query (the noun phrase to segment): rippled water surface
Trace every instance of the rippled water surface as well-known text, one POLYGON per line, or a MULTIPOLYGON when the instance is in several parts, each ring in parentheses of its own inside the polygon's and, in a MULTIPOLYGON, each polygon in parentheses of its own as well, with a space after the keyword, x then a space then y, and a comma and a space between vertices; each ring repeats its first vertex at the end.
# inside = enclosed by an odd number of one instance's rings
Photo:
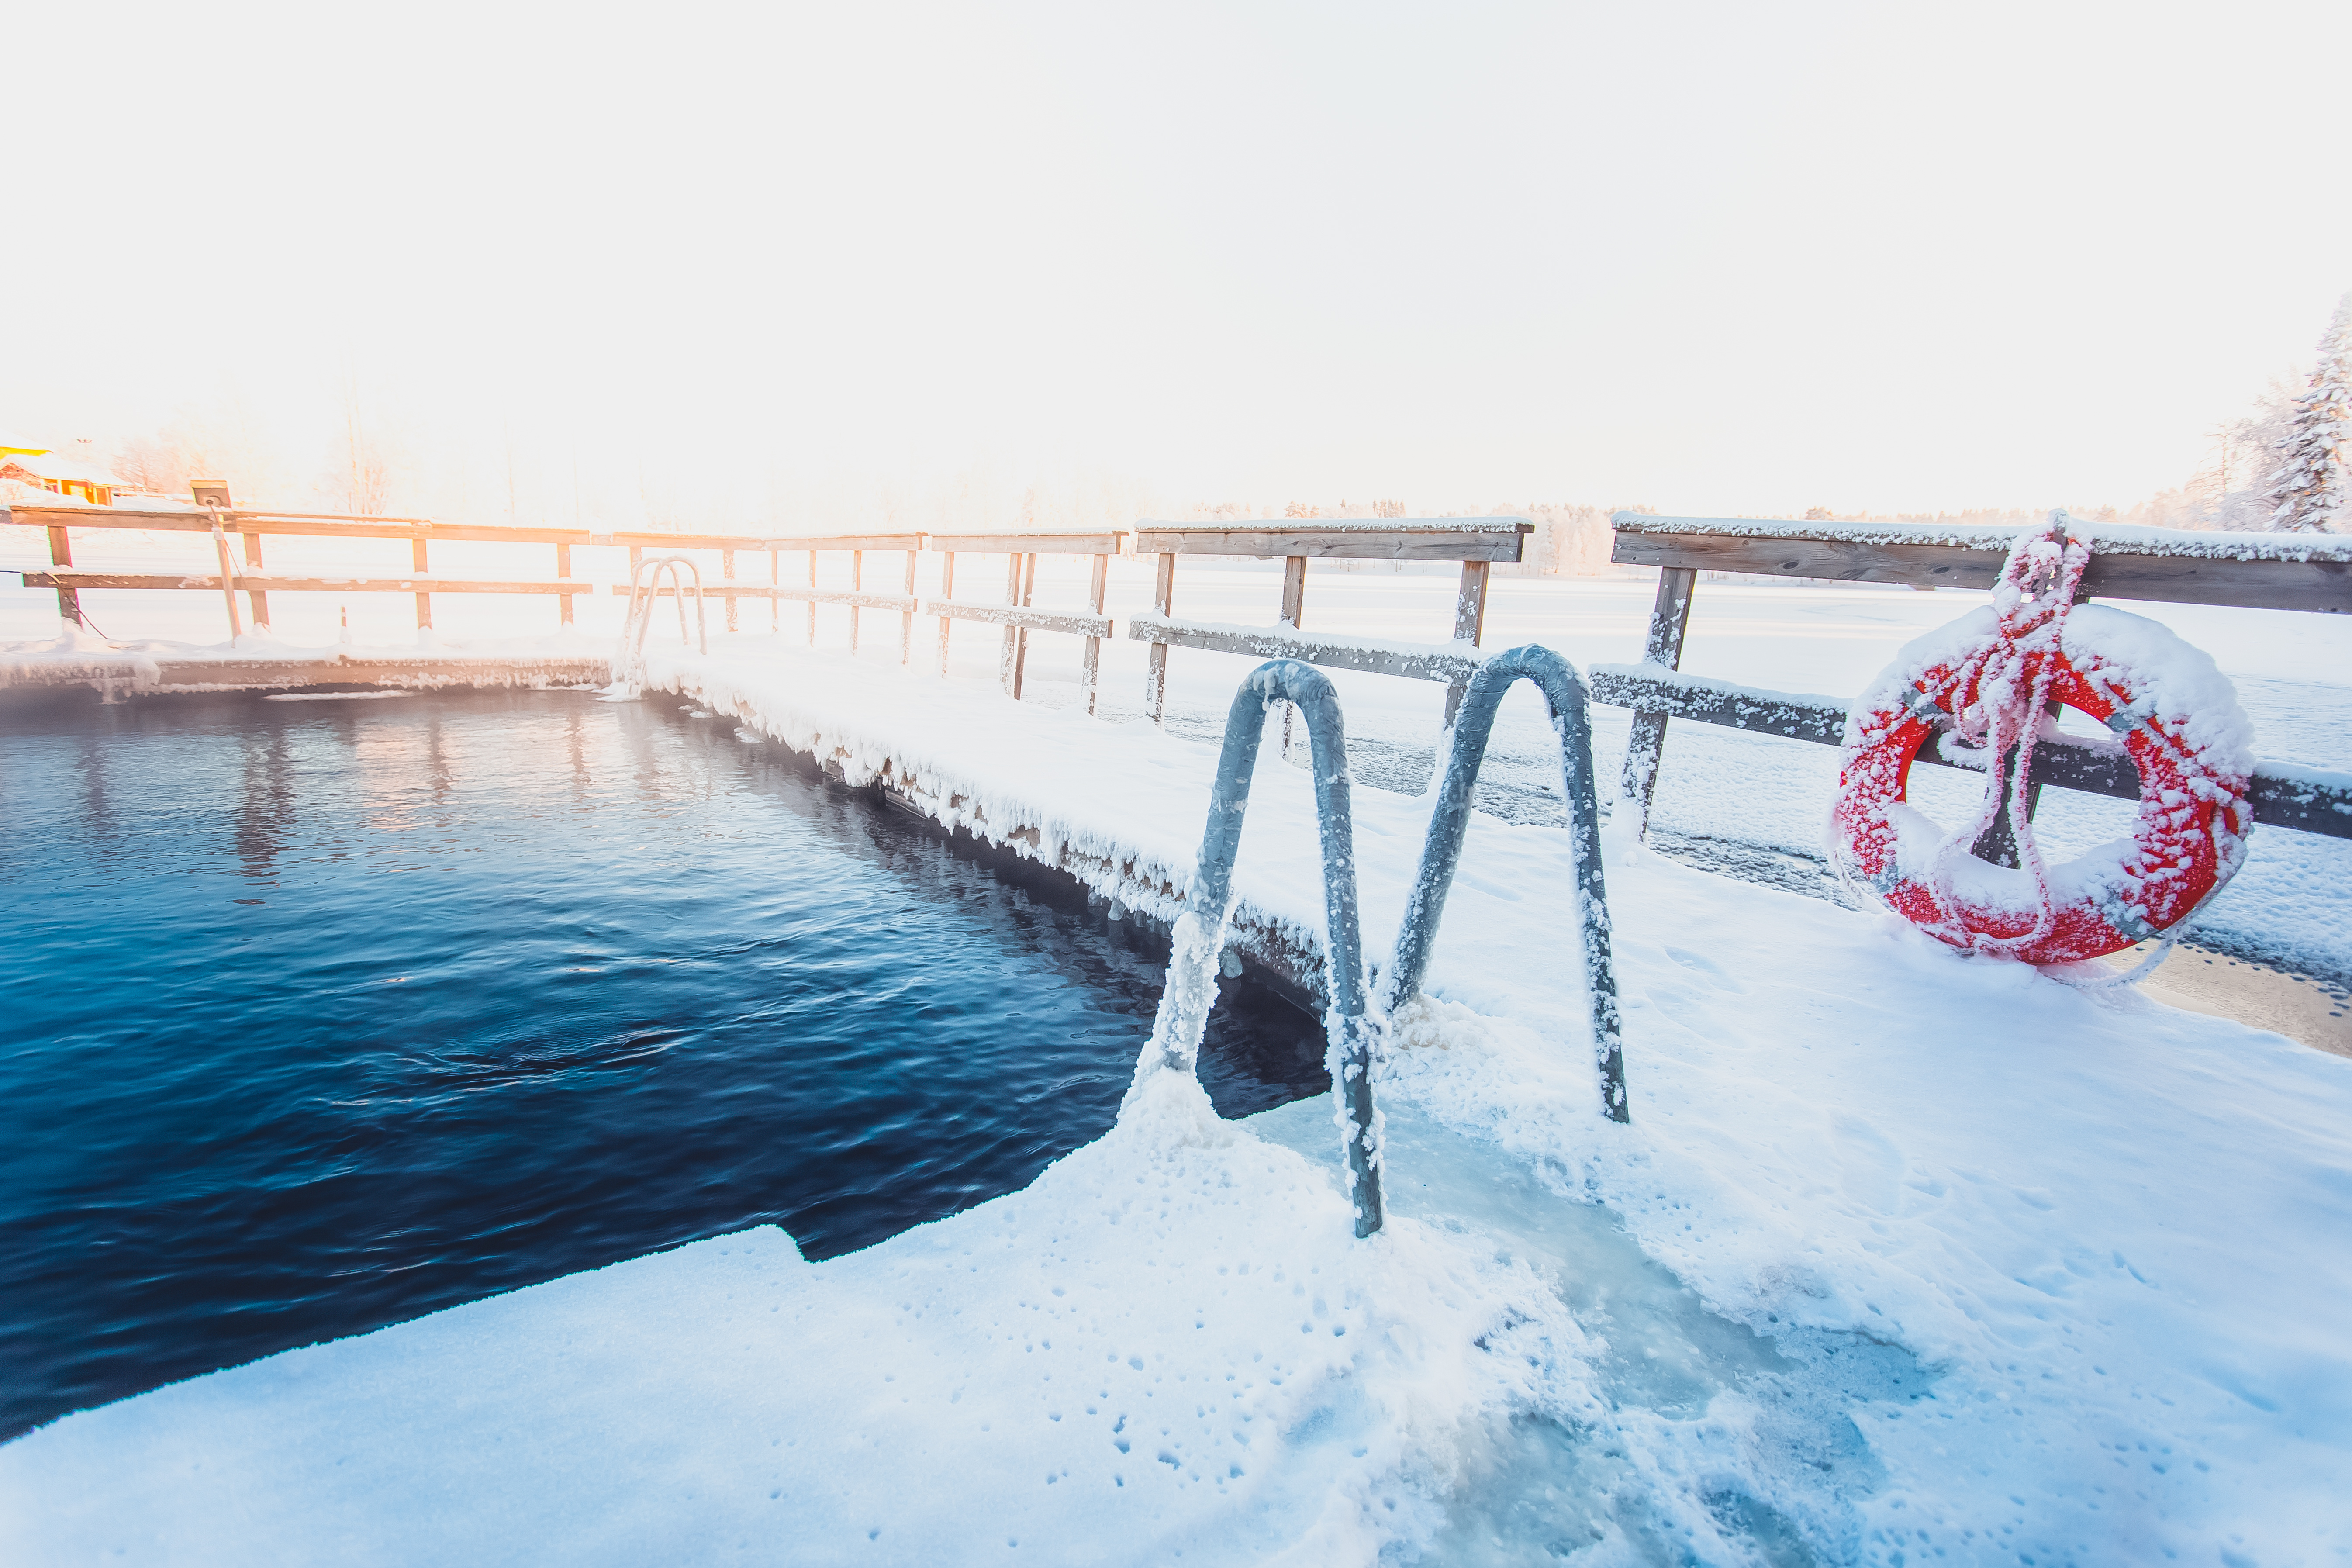
MULTIPOLYGON (((815 774, 790 752, 659 700, 627 705, 558 691, 289 701, 221 697, 0 712, 0 880, 11 918, 0 954, 0 1435, 183 1377, 760 1222, 782 1225, 813 1258, 837 1255, 1011 1189, 1109 1125, 1158 998, 1165 951, 1038 873, 1004 864, 815 774)), ((1244 981, 1213 1016, 1202 1072, 1221 1110, 1237 1116, 1324 1089, 1320 1040, 1307 1017, 1244 981)))

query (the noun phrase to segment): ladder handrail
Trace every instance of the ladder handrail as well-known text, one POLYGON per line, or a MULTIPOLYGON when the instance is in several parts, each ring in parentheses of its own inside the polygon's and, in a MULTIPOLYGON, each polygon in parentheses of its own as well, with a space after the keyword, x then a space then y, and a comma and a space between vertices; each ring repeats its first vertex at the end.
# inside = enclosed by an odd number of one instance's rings
POLYGON ((644 647, 659 592, 662 573, 666 568, 677 597, 681 642, 708 655, 707 616, 698 568, 688 557, 675 554, 645 559, 632 575, 630 600, 618 647, 615 685, 641 690, 644 668, 644 647), (691 574, 698 637, 689 637, 686 618, 687 581, 678 570, 681 566, 691 574))
POLYGON ((1155 1021, 1152 1041, 1138 1068, 1139 1080, 1160 1069, 1193 1073, 1206 1021, 1216 996, 1216 978, 1234 897, 1233 874, 1255 763, 1270 707, 1278 702, 1293 703, 1304 713, 1311 744, 1327 916, 1328 1060, 1345 1116, 1349 1194, 1359 1238, 1379 1232, 1384 1222, 1378 1130, 1371 1096, 1370 1072, 1381 1020, 1370 1008, 1360 931, 1349 774, 1339 700, 1328 678, 1296 660, 1275 660, 1260 666, 1243 681, 1231 705, 1194 876, 1175 928, 1169 977, 1155 1021))
POLYGON ((1573 665, 1551 649, 1532 644, 1493 656, 1473 675, 1453 731, 1451 752, 1390 969, 1383 977, 1380 1011, 1385 1016, 1420 994, 1445 901, 1462 853, 1475 785, 1500 700, 1516 680, 1529 679, 1544 693, 1561 747, 1564 791, 1570 819, 1585 969, 1601 1091, 1607 1114, 1621 1124, 1631 1120, 1623 1073, 1622 1029, 1612 954, 1587 691, 1573 665))

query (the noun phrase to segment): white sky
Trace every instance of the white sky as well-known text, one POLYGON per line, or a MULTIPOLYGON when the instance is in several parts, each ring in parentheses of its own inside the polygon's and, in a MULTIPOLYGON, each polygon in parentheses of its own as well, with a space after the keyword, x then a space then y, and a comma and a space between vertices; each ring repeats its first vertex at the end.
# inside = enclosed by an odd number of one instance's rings
POLYGON ((325 451, 349 381, 399 437, 447 468, 519 444, 537 467, 719 468, 806 498, 1041 475, 1157 501, 1401 497, 1419 508, 1573 500, 1707 513, 2127 503, 2188 477, 2215 426, 2307 356, 2352 275, 2352 6, 1633 5, 810 7, 43 6, 0 29, 9 241, 0 258, 0 430, 110 440, 231 397, 285 440, 325 451))

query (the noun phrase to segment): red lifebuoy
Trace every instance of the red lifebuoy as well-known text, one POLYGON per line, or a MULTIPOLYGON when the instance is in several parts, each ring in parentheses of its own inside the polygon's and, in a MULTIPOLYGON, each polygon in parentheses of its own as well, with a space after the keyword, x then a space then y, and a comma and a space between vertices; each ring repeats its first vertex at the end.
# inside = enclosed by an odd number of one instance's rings
MULTIPOLYGON (((1831 837, 1842 871, 1925 931, 1956 946, 2053 965, 2109 954, 2171 928, 2229 879, 2242 861, 2251 816, 2243 797, 2251 771, 2250 726, 2212 660, 2154 622, 2100 605, 2059 608, 2021 630, 2014 603, 1997 602, 1910 646, 1850 714, 1831 837), (1966 853, 1972 828, 1950 835, 1906 803, 1908 773, 1923 745, 1946 724, 1982 739, 1988 711, 2038 718, 2050 699, 2100 721, 2129 753, 2140 779, 2139 812, 2132 835, 2057 867, 2044 867, 2027 832, 2021 837, 2027 869, 1994 867, 1966 853)), ((2004 741, 1996 720, 1991 752, 2021 737, 2013 726, 2004 741)))

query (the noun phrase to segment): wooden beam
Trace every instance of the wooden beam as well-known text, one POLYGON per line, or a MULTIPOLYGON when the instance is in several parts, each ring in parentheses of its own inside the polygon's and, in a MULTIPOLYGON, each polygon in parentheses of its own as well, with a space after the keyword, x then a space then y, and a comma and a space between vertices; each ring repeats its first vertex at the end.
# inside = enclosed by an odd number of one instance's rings
MULTIPOLYGON (((1167 679, 1168 643, 1156 640, 1150 649, 1144 707, 1150 721, 1158 726, 1163 720, 1167 679)), ((1171 552, 1158 554, 1152 614, 1164 621, 1172 616, 1173 577, 1176 557, 1171 552)))
MULTIPOLYGON (((1491 563, 1472 561, 1463 563, 1458 588, 1454 634, 1456 642, 1467 641, 1475 646, 1482 642, 1483 621, 1491 563)), ((1451 730, 1466 693, 1466 683, 1457 683, 1448 687, 1443 720, 1444 728, 1451 730)))
MULTIPOLYGON (((321 538, 430 539, 456 542, 553 543, 580 546, 778 551, 921 550, 926 536, 919 532, 803 538, 634 531, 602 533, 588 530, 437 522, 431 520, 247 511, 218 512, 229 532, 321 538)), ((15 505, 10 520, 22 525, 87 527, 123 530, 209 532, 215 513, 205 511, 15 505)))
POLYGON ((1306 556, 1288 556, 1284 558, 1284 573, 1278 617, 1280 625, 1295 629, 1303 625, 1303 608, 1307 560, 1306 556))
POLYGON ((1313 637, 1276 628, 1255 629, 1147 616, 1132 618, 1127 624, 1129 639, 1163 646, 1177 646, 1262 658, 1287 658, 1322 666, 1450 683, 1466 683, 1480 661, 1454 652, 1452 645, 1412 645, 1369 646, 1357 639, 1313 637))
MULTIPOLYGON (((1097 710, 1100 647, 1102 637, 1110 635, 1110 623, 1106 619, 1102 634, 1087 634, 1081 666, 1081 683, 1087 715, 1094 716, 1097 710)), ((1088 600, 1089 612, 1096 616, 1100 616, 1105 602, 1109 555, 1105 552, 1092 556, 1088 600)))
POLYGON ((1139 525, 1134 533, 1136 553, 1200 553, 1265 558, 1307 557, 1447 561, 1519 561, 1531 523, 1517 519, 1481 519, 1418 523, 1380 521, 1318 528, 1310 523, 1269 523, 1231 528, 1206 528, 1194 525, 1139 525))
POLYGON ((1010 628, 1056 632, 1095 638, 1113 637, 1116 623, 1102 616, 1040 610, 1010 605, 941 599, 923 600, 919 613, 947 620, 961 620, 997 625, 1010 628))
MULTIPOLYGON (((70 569, 72 563, 69 532, 65 525, 51 525, 46 530, 52 564, 70 569)), ((55 585, 60 620, 74 626, 85 626, 77 591, 73 586, 55 585)), ((27 576, 26 586, 37 585, 27 576)))
MULTIPOLYGON (((812 609, 815 604, 841 604, 856 607, 911 612, 919 608, 920 602, 912 595, 808 588, 793 585, 730 583, 723 580, 702 584, 702 595, 725 599, 762 598, 810 603, 812 609)), ((608 593, 624 597, 631 592, 626 584, 608 584, 608 593)), ((666 586, 662 591, 665 595, 673 591, 666 586)))
MULTIPOLYGON (((2006 549, 1959 544, 1826 537, 1791 522, 1789 535, 1703 531, 1709 521, 1723 527, 1726 520, 1631 519, 1620 515, 1612 559, 1618 563, 1930 587, 1990 588, 2006 559, 2006 549)), ((2331 540, 2310 559, 2239 559, 2097 545, 2082 583, 2086 597, 2174 602, 2336 614, 2352 613, 2352 541, 2338 550, 2331 540)))
MULTIPOLYGON (((1661 570, 1652 616, 1645 637, 1644 663, 1671 669, 1677 668, 1685 642, 1696 584, 1695 570, 1670 567, 1661 570)), ((1636 833, 1644 832, 1662 755, 1667 713, 1663 710, 1638 710, 1632 725, 1621 773, 1620 798, 1633 802, 1636 833)))
MULTIPOLYGON (((236 591, 264 591, 357 593, 387 592, 424 594, 456 592, 544 595, 569 595, 587 591, 588 585, 576 581, 538 582, 486 581, 421 576, 383 579, 262 576, 239 574, 228 584, 236 591)), ((217 589, 222 585, 218 574, 127 574, 88 571, 39 573, 24 572, 25 585, 139 590, 217 589)))
MULTIPOLYGON (((1594 701, 1834 747, 1843 744, 1848 705, 1830 698, 1742 689, 1664 673, 1654 665, 1594 667, 1588 672, 1594 701)), ((2257 762, 2248 794, 2257 824, 2352 838, 2352 774, 2257 762)), ((2140 794, 2137 770, 2126 752, 2046 736, 2037 745, 2029 783, 2136 801, 2140 794)), ((1979 772, 1943 759, 1933 746, 1923 746, 1917 760, 1926 764, 1979 772)))
POLYGON ((935 533, 928 535, 929 550, 965 553, 1039 553, 1118 554, 1127 535, 1123 531, 1090 533, 1030 533, 968 534, 935 533))

